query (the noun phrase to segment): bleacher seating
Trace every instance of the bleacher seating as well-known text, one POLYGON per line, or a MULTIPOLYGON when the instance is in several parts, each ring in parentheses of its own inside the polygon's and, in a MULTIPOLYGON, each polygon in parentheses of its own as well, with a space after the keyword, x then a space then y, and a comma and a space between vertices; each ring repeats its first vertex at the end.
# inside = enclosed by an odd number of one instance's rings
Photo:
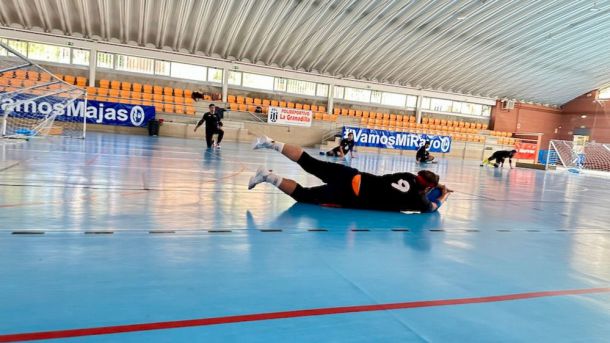
POLYGON ((241 111, 255 112, 257 107, 261 107, 263 113, 267 113, 270 106, 310 110, 314 113, 314 120, 332 121, 336 121, 338 117, 338 114, 330 115, 325 115, 326 107, 322 105, 302 103, 298 103, 276 100, 246 97, 239 95, 228 95, 227 99, 228 103, 228 108, 232 110, 241 111))
MULTIPOLYGON (((360 109, 335 107, 332 114, 326 114, 326 106, 313 103, 306 103, 248 97, 240 95, 228 95, 228 101, 227 108, 236 111, 245 111, 254 112, 259 105, 262 109, 263 113, 267 113, 270 106, 274 106, 310 110, 314 113, 314 120, 334 122, 341 116, 359 119, 362 127, 439 135, 448 135, 459 141, 476 142, 483 142, 488 134, 497 138, 497 143, 511 145, 516 142, 511 133, 498 131, 487 131, 487 124, 428 117, 423 117, 421 123, 416 123, 415 115, 406 115, 394 113, 385 113, 360 109)), ((174 88, 163 85, 155 85, 103 79, 99 80, 98 87, 88 87, 86 77, 68 75, 56 75, 66 82, 86 89, 90 100, 107 101, 153 106, 159 111, 175 114, 191 116, 195 115, 195 108, 191 97, 192 91, 188 89, 174 88)), ((26 87, 41 83, 46 83, 50 82, 50 76, 33 72, 18 70, 14 72, 5 72, 0 77, 0 91, 11 91, 21 87, 26 87)), ((209 101, 220 98, 219 94, 204 94, 204 100, 209 101)), ((53 89, 58 85, 50 85, 46 88, 53 89)))

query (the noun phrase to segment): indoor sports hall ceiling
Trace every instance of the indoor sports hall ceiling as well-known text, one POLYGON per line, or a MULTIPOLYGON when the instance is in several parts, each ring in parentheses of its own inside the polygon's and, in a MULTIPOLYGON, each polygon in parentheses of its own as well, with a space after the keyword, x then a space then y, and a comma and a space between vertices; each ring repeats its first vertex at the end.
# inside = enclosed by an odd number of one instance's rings
POLYGON ((0 25, 21 29, 40 31, 168 49, 342 77, 360 79, 483 96, 516 98, 551 104, 562 104, 581 94, 610 82, 610 1, 568 0, 476 0, 468 1, 432 0, 123 0, 1 0, 0 5, 0 25))

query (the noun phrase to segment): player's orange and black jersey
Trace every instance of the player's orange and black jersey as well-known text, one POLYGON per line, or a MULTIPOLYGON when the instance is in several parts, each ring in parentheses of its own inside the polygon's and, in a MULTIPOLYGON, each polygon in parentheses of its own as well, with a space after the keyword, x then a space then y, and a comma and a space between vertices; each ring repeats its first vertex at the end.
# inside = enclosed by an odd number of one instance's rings
POLYGON ((363 208, 379 210, 396 211, 409 211, 432 212, 433 208, 432 204, 423 193, 423 189, 416 181, 416 174, 406 173, 401 173, 389 174, 380 176, 367 173, 361 173, 360 188, 358 194, 358 204, 363 208))
POLYGON ((304 152, 297 162, 307 172, 320 178, 325 184, 320 186, 305 188, 299 185, 291 195, 296 200, 300 202, 339 207, 389 211, 411 211, 430 212, 434 211, 433 205, 423 193, 423 188, 416 180, 417 176, 411 173, 398 173, 379 176, 361 172, 356 169, 340 164, 317 160, 304 152))

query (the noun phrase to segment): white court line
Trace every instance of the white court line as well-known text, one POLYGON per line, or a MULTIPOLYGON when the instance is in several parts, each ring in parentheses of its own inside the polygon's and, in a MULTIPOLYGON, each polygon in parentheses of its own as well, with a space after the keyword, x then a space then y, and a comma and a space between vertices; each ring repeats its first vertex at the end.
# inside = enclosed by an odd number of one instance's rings
MULTIPOLYGON (((207 161, 202 158, 186 158, 172 157, 150 156, 133 155, 125 154, 99 153, 72 151, 53 151, 41 150, 29 149, 24 151, 40 152, 53 153, 60 153, 74 155, 79 155, 104 156, 126 157, 133 158, 144 158, 158 160, 173 160, 196 161, 207 161)), ((217 157, 224 160, 225 162, 243 164, 254 164, 259 165, 259 163, 253 162, 232 161, 222 157, 222 155, 219 155, 212 152, 217 157)), ((194 155, 201 156, 201 153, 190 153, 194 155)), ((62 160, 57 162, 63 162, 62 160)))
MULTIPOLYGON (((143 169, 146 170, 150 170, 167 171, 178 172, 195 173, 208 174, 217 173, 219 170, 204 170, 186 169, 172 168, 150 167, 126 166, 120 166, 102 165, 94 164, 92 165, 82 165, 78 166, 72 165, 66 167, 69 168, 85 168, 108 169, 135 170, 143 169)), ((28 163, 29 166, 48 166, 48 163, 28 163)), ((229 170, 224 173, 234 173, 239 171, 237 170, 229 170)))
MULTIPOLYGON (((168 146, 164 146, 160 149, 148 149, 145 145, 117 144, 113 143, 111 148, 116 149, 139 150, 144 151, 156 151, 161 152, 166 151, 178 153, 187 153, 198 154, 197 152, 193 152, 183 151, 184 150, 194 150, 201 151, 207 149, 203 145, 201 148, 187 145, 185 146, 172 146, 176 149, 168 149, 168 146)), ((77 147, 79 148, 83 146, 64 144, 55 144, 46 143, 42 144, 36 144, 35 147, 39 147, 41 145, 48 145, 51 147, 64 146, 73 147, 77 147)), ((13 150, 30 151, 35 149, 10 149, 13 150)), ((54 150, 48 150, 51 151, 56 151, 54 150)))
POLYGON ((17 161, 0 161, 0 172, 11 168, 19 164, 21 162, 17 161))

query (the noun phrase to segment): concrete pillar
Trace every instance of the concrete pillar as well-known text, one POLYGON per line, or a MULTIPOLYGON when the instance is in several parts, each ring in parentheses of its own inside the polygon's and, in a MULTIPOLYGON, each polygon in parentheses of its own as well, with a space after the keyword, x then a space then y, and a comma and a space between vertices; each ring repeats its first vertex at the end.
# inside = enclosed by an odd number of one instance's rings
POLYGON ((226 103, 227 101, 228 103, 228 83, 229 73, 230 69, 224 68, 223 71, 222 93, 222 102, 226 103))
POLYGON ((97 55, 97 49, 94 48, 90 50, 89 65, 89 87, 95 87, 96 75, 97 55))
POLYGON ((421 95, 419 95, 417 99, 416 108, 416 123, 421 123, 422 112, 422 108, 423 96, 421 95))
POLYGON ((334 101, 334 85, 329 85, 329 91, 327 105, 327 112, 328 114, 332 114, 333 112, 333 108, 334 104, 333 99, 334 101))

